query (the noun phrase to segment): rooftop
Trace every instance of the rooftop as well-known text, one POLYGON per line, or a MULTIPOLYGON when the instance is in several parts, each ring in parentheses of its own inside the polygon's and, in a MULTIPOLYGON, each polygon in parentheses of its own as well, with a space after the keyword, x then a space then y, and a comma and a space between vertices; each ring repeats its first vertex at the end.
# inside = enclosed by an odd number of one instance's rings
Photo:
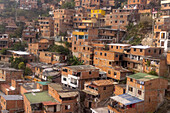
POLYGON ((114 81, 110 80, 94 80, 96 81, 92 81, 92 83, 98 86, 103 86, 114 85, 114 81))
POLYGON ((17 51, 9 50, 10 52, 20 55, 29 55, 31 54, 25 51, 17 51))
POLYGON ((137 73, 129 76, 128 77, 138 80, 145 81, 149 81, 150 80, 160 78, 157 76, 151 75, 144 73, 137 73))
POLYGON ((106 107, 102 107, 98 108, 91 108, 92 112, 97 113, 107 113, 108 112, 108 108, 106 107))
POLYGON ((110 97, 110 98, 124 105, 128 105, 136 103, 138 103, 144 101, 136 97, 132 96, 128 94, 123 94, 121 95, 110 97))
POLYGON ((48 85, 58 92, 59 95, 63 98, 74 97, 78 95, 78 92, 70 90, 69 89, 64 87, 60 84, 56 83, 52 83, 48 85))
POLYGON ((117 43, 113 43, 111 44, 107 44, 107 45, 120 46, 132 46, 129 44, 123 44, 117 43))
POLYGON ((48 95, 48 91, 44 91, 42 92, 30 93, 26 93, 24 94, 31 104, 39 103, 46 102, 50 102, 48 101, 52 102, 56 102, 52 97, 48 95))
POLYGON ((18 69, 12 68, 8 68, 10 67, 6 68, 0 68, 0 70, 13 71, 23 71, 18 69))
POLYGON ((20 95, 0 95, 6 100, 23 100, 23 97, 20 95))
POLYGON ((150 48, 150 46, 146 46, 138 45, 136 46, 132 46, 129 48, 133 48, 142 49, 146 49, 150 48))
POLYGON ((37 88, 36 83, 25 83, 21 86, 23 86, 23 88, 27 89, 25 90, 29 90, 36 89, 37 88))
POLYGON ((45 81, 43 82, 41 81, 36 83, 43 85, 48 85, 50 82, 49 81, 45 81))
POLYGON ((54 66, 42 63, 35 63, 32 62, 28 64, 34 67, 37 67, 45 69, 46 68, 52 68, 54 66))
POLYGON ((91 65, 79 65, 77 66, 66 66, 69 68, 76 71, 79 70, 86 70, 99 69, 91 65))

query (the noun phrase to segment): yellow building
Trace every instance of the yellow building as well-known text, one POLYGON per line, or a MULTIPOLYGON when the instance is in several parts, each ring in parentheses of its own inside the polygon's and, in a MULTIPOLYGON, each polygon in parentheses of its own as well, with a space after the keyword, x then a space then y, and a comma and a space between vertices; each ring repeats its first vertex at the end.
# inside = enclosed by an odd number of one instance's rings
POLYGON ((95 18, 93 17, 98 18, 105 16, 105 11, 100 9, 96 10, 91 10, 91 18, 95 18))

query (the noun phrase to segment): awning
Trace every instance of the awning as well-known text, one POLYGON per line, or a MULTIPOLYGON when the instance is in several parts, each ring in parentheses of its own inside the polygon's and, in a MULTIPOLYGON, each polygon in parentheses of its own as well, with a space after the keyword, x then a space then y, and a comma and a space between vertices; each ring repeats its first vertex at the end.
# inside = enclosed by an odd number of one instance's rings
POLYGON ((110 97, 110 98, 124 105, 128 105, 136 103, 138 103, 144 101, 136 97, 132 96, 128 94, 123 94, 121 95, 110 97))

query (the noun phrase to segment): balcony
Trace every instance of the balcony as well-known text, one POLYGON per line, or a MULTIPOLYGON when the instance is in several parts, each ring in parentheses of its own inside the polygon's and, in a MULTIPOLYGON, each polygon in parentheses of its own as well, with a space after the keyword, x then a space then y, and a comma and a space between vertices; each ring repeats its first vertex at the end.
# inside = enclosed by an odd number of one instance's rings
POLYGON ((108 109, 109 109, 116 113, 125 113, 126 111, 126 107, 121 107, 121 106, 117 104, 113 105, 112 104, 108 104, 108 109))

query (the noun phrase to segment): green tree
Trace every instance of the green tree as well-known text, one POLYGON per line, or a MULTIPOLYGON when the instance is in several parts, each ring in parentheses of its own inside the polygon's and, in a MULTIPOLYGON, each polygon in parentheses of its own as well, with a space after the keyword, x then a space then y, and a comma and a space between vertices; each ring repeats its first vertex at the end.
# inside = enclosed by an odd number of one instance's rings
POLYGON ((75 2, 73 1, 69 2, 67 2, 62 5, 61 8, 66 9, 74 9, 75 5, 75 2))
POLYGON ((59 45, 54 45, 50 46, 48 50, 51 52, 55 52, 60 53, 65 55, 69 55, 70 54, 70 50, 67 48, 61 45, 57 46, 59 45))
POLYGON ((29 76, 27 75, 32 75, 33 73, 31 69, 27 67, 26 67, 24 71, 24 75, 29 76))
POLYGON ((0 50, 0 52, 2 55, 6 55, 7 54, 7 50, 9 49, 3 48, 4 49, 0 50))
POLYGON ((14 44, 14 46, 12 48, 13 50, 18 51, 25 51, 25 47, 28 46, 24 43, 19 42, 19 43, 14 44))
POLYGON ((153 70, 148 73, 148 74, 158 76, 157 72, 153 70))
POLYGON ((80 59, 74 56, 70 56, 72 57, 68 58, 68 64, 71 65, 83 65, 83 62, 80 61, 80 59))
POLYGON ((18 69, 20 67, 18 66, 21 62, 25 62, 23 63, 26 64, 26 60, 23 58, 22 57, 16 58, 14 59, 12 56, 11 61, 11 67, 16 68, 14 69, 18 69))
POLYGON ((24 62, 20 62, 18 65, 18 69, 23 69, 24 71, 25 67, 25 63, 24 62))

